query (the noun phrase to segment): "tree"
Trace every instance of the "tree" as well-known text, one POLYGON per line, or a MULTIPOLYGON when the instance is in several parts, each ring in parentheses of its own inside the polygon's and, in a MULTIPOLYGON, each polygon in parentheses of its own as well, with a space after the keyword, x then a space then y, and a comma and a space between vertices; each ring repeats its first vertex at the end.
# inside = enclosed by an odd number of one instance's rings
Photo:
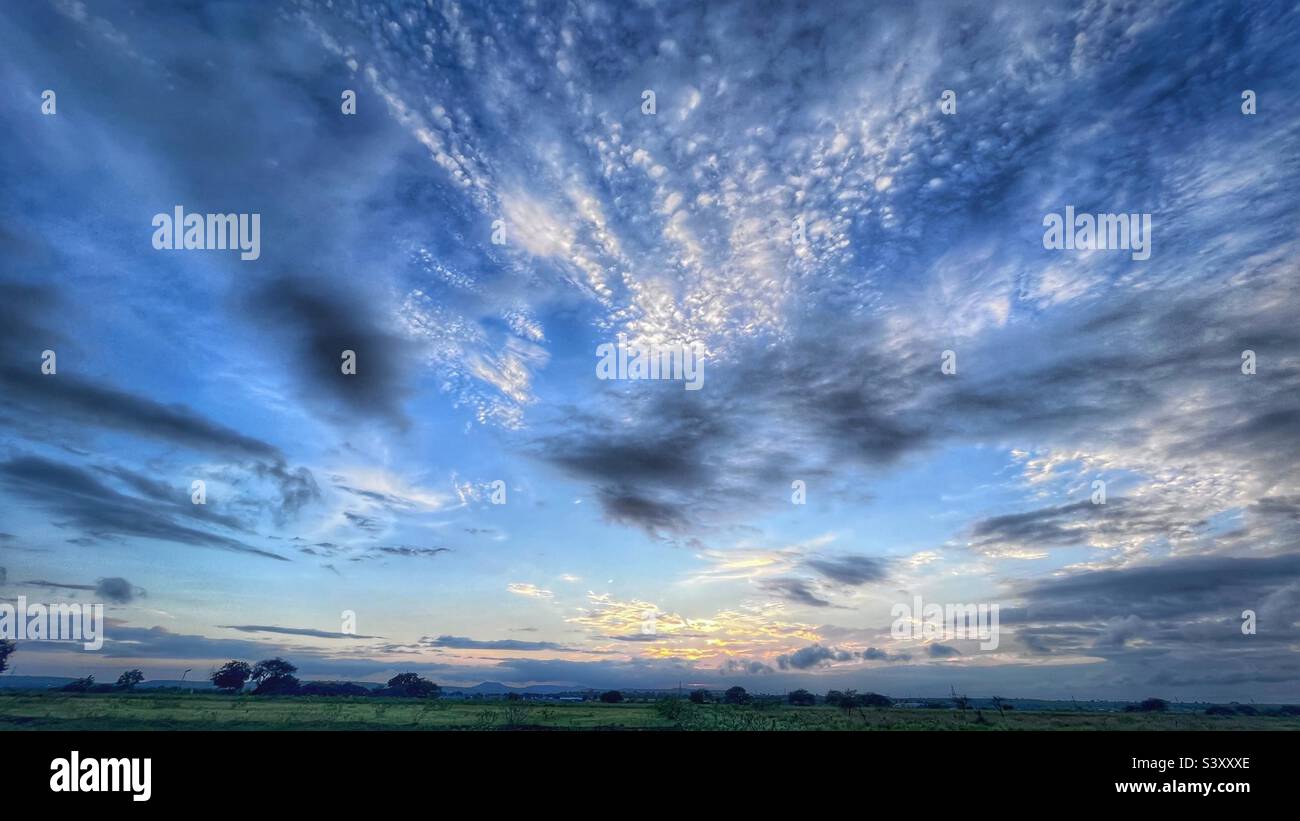
POLYGON ((850 689, 840 693, 836 705, 844 712, 848 714, 860 706, 860 699, 855 690, 850 689))
POLYGON ((970 699, 964 695, 959 696, 955 693, 955 689, 950 686, 951 698, 954 704, 964 715, 966 710, 970 707, 970 699))
POLYGON ((3 673, 7 668, 9 657, 16 648, 16 642, 9 640, 0 640, 0 673, 3 673))
POLYGON ((241 691, 252 675, 252 669, 246 662, 233 660, 226 663, 210 675, 210 680, 216 688, 224 692, 232 693, 241 691))
POLYGON ((296 666, 281 658, 276 658, 260 661, 253 667, 251 677, 258 684, 253 691, 253 695, 286 695, 295 694, 299 688, 299 680, 293 675, 297 670, 296 666))
POLYGON ((825 698, 825 704, 832 706, 839 706, 845 695, 842 691, 834 690, 827 691, 825 698))
POLYGON ((441 691, 439 685, 423 678, 415 673, 409 672, 395 676, 387 682, 387 687, 391 694, 404 697, 419 698, 438 698, 441 691))
POLYGON ((95 678, 92 674, 86 677, 78 679, 65 685, 61 689, 65 692, 88 692, 94 685, 95 678))
POLYGON ((1004 717, 1006 705, 1005 701, 1002 697, 994 695, 991 700, 995 707, 999 712, 1000 716, 1004 717))
POLYGON ((138 668, 124 672, 118 679, 116 685, 117 689, 127 690, 131 690, 145 679, 144 675, 138 668))
POLYGON ((882 708, 888 708, 893 706, 893 700, 886 696, 872 692, 860 695, 858 699, 860 706, 882 708))
POLYGON ((799 689, 789 693, 788 700, 791 705, 798 706, 813 706, 815 703, 815 696, 810 692, 804 689, 799 689))
POLYGON ((751 697, 743 687, 737 686, 733 686, 726 691, 724 695, 724 703, 731 704, 748 704, 752 700, 751 697))
POLYGON ((694 704, 706 704, 710 699, 710 694, 708 690, 698 689, 692 691, 689 696, 690 701, 694 704))
POLYGON ((624 696, 620 691, 614 690, 613 690, 602 693, 599 698, 602 702, 612 704, 624 702, 624 696))
POLYGON ((252 668, 251 677, 256 683, 260 684, 266 679, 279 677, 292 676, 297 670, 296 666, 281 658, 276 658, 260 661, 252 668))

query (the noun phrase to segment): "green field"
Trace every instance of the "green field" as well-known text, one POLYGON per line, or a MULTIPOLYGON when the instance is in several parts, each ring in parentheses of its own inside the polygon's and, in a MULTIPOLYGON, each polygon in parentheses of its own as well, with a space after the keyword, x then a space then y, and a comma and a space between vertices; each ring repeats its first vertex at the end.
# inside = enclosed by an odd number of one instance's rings
POLYGON ((85 694, 0 692, 0 730, 544 730, 1014 730, 1300 730, 1300 717, 1210 716, 1188 712, 1144 713, 1058 711, 1008 711, 1004 716, 992 711, 889 708, 844 712, 834 707, 753 706, 634 703, 629 704, 427 700, 384 698, 297 697, 286 698, 170 693, 85 694))

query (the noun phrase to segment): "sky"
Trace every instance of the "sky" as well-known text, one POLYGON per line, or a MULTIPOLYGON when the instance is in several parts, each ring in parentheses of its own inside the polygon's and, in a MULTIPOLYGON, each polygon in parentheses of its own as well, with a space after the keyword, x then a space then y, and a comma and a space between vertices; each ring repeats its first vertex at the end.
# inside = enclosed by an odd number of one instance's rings
POLYGON ((103 649, 26 640, 9 660, 12 675, 201 676, 228 659, 290 658, 303 678, 378 681, 411 670, 449 687, 488 681, 589 687, 844 688, 910 695, 1277 701, 1300 698, 1300 231, 1300 9, 1293 3, 365 2, 155 3, 57 1, 9 4, 0 26, 0 602, 103 602, 108 620, 103 649), (184 212, 260 215, 260 252, 156 248, 154 218, 184 212), (1045 218, 1076 213, 1148 215, 1149 259, 1125 250, 1046 247, 1045 218), (634 345, 697 346, 703 381, 598 378, 599 347, 621 338, 634 345), (922 602, 999 606, 997 648, 967 636, 895 636, 895 606, 922 602))

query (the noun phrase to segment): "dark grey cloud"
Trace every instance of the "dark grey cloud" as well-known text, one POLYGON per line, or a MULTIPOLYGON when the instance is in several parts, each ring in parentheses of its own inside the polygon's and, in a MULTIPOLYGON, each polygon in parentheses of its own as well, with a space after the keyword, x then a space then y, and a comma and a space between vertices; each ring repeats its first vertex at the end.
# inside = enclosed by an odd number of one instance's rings
POLYGON ((89 472, 73 466, 33 456, 22 456, 0 463, 0 481, 8 491, 50 511, 91 536, 98 538, 128 536, 154 539, 193 546, 215 548, 284 561, 283 557, 230 538, 181 524, 152 501, 125 495, 106 486, 89 472))
POLYGON ((379 639, 384 637, 338 632, 325 631, 316 629, 258 625, 217 625, 222 628, 251 633, 267 633, 283 635, 331 639, 379 639))
POLYGON ((1137 616, 1145 620, 1190 619, 1216 615, 1238 617, 1243 609, 1261 609, 1271 598, 1300 581, 1300 553, 1268 557, 1195 556, 1117 569, 1092 570, 1023 585, 1019 593, 1026 606, 1001 613, 1001 623, 1023 621, 1028 623, 1098 621, 1137 616))
POLYGON ((927 646, 927 653, 930 658, 938 659, 955 657, 961 655, 960 651, 949 645, 938 643, 932 643, 927 646))
MULTIPOLYGON (((124 433, 138 438, 210 454, 238 466, 229 470, 227 477, 238 486, 248 474, 271 481, 279 496, 263 501, 280 520, 297 514, 304 506, 320 497, 313 476, 305 467, 290 468, 278 447, 217 423, 181 404, 165 404, 78 374, 66 357, 73 351, 63 346, 64 357, 56 375, 41 374, 37 353, 65 338, 48 327, 52 318, 60 316, 66 307, 54 286, 4 282, 5 292, 14 294, 0 317, 0 350, 8 364, 0 368, 0 413, 7 417, 13 427, 32 439, 66 446, 75 437, 90 436, 102 431, 124 433), (31 367, 21 367, 11 363, 30 359, 31 367)), ((244 529, 232 516, 219 514, 211 507, 195 506, 189 511, 175 504, 179 491, 125 467, 101 468, 142 494, 168 503, 173 513, 207 519, 228 527, 244 529)))
POLYGON ((853 652, 820 645, 814 644, 800 649, 790 654, 784 654, 777 657, 777 666, 783 670, 793 669, 800 670, 805 670, 835 662, 841 662, 852 661, 855 657, 853 652))
POLYGON ((771 666, 761 661, 752 659, 746 659, 728 658, 718 669, 718 674, 722 676, 746 675, 753 676, 769 675, 776 672, 771 666))
POLYGON ((1195 516, 1183 506, 1150 500, 1137 501, 1112 496, 1105 504, 1095 504, 1088 500, 981 519, 970 527, 971 549, 993 557, 1009 552, 1084 545, 1095 539, 1104 544, 1128 539, 1190 539, 1207 526, 1205 518, 1195 516))
POLYGON ((57 441, 65 439, 69 430, 77 427, 106 428, 142 438, 162 441, 231 458, 282 461, 280 451, 272 445, 216 423, 182 405, 167 405, 79 375, 65 356, 56 375, 42 374, 40 352, 51 347, 57 352, 64 334, 50 328, 51 323, 66 307, 55 286, 4 281, 3 286, 6 296, 0 317, 0 350, 6 362, 0 369, 0 408, 33 434, 57 441), (31 363, 24 367, 17 362, 31 363))
POLYGON ((24 369, 9 367, 0 370, 0 385, 8 411, 16 417, 27 417, 33 420, 38 432, 52 417, 75 424, 113 429, 144 438, 157 439, 233 458, 280 459, 278 449, 264 442, 211 422, 189 409, 174 405, 164 405, 124 391, 98 384, 75 375, 61 372, 53 376, 42 375, 36 367, 24 369))
POLYGON ((221 513, 215 503, 193 504, 190 483, 169 484, 118 465, 108 466, 94 466, 95 470, 101 474, 116 479, 136 495, 154 504, 172 515, 197 519, 236 531, 251 532, 250 522, 236 515, 221 513))
POLYGON ((443 635, 435 638, 426 637, 421 639, 420 643, 428 647, 469 650, 469 649, 519 651, 567 650, 565 646, 553 642, 539 641, 497 640, 478 640, 466 637, 461 637, 449 635, 443 635))
POLYGON ((350 511, 345 511, 344 516, 352 525, 361 530, 374 533, 382 531, 385 527, 374 517, 350 511))
POLYGON ((904 422, 903 406, 912 400, 904 382, 913 365, 886 356, 872 345, 879 330, 864 322, 836 333, 837 322, 829 319, 821 334, 794 335, 780 346, 756 343, 733 361, 705 364, 706 382, 702 391, 683 391, 680 384, 634 383, 630 391, 602 393, 608 412, 569 410, 562 431, 536 441, 537 456, 574 476, 591 482, 609 519, 661 536, 700 532, 707 522, 730 522, 765 499, 770 503, 788 502, 792 480, 827 479, 814 493, 844 493, 844 487, 832 480, 834 463, 851 469, 885 467, 929 440, 925 427, 904 422))
POLYGON ((904 662, 911 660, 911 655, 906 653, 891 653, 874 647, 870 647, 857 654, 859 658, 869 661, 904 662))
POLYGON ((810 583, 802 579, 790 577, 777 577, 759 581, 757 586, 764 591, 800 604, 816 607, 833 607, 832 603, 814 593, 810 583))
POLYGON ((830 558, 811 558, 804 561, 803 565, 817 572, 832 582, 843 585, 858 586, 883 580, 887 574, 885 562, 881 559, 859 555, 848 555, 830 558))
POLYGON ((403 426, 408 424, 402 406, 410 392, 412 375, 419 372, 411 342, 391 331, 392 317, 384 318, 370 306, 370 302, 340 283, 287 276, 264 283, 247 298, 246 309, 274 336, 284 338, 290 347, 284 365, 294 373, 308 400, 338 412, 380 419, 403 426), (356 354, 356 374, 342 373, 342 352, 351 350, 356 354))
POLYGON ((450 548, 435 547, 392 546, 383 546, 368 549, 367 553, 371 555, 406 557, 416 557, 431 558, 450 551, 450 548))

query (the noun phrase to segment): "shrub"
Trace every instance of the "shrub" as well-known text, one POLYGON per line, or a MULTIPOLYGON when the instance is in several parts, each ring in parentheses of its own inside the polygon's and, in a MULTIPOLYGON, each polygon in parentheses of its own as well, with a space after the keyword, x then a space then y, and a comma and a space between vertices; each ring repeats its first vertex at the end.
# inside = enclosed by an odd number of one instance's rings
POLYGON ((1169 704, 1166 700, 1156 698, 1149 698, 1136 705, 1130 704, 1125 707, 1125 712, 1167 712, 1169 704))
POLYGON ((663 718, 669 721, 675 722, 680 721, 684 714, 686 709, 686 702, 680 698, 672 697, 665 697, 658 700, 655 705, 656 712, 663 718))
POLYGON ((711 700, 711 696, 708 690, 699 689, 691 691, 689 698, 692 703, 697 704, 704 704, 711 700))
POLYGON ((298 693, 305 696, 369 696, 373 694, 372 689, 350 682, 313 681, 305 683, 299 688, 298 693))
POLYGON ((612 704, 624 702, 624 697, 622 693, 616 690, 612 690, 602 693, 599 698, 602 702, 612 704))
POLYGON ((299 694, 300 683, 298 679, 292 675, 284 674, 285 675, 269 676, 264 678, 253 690, 253 695, 295 695, 299 694))

